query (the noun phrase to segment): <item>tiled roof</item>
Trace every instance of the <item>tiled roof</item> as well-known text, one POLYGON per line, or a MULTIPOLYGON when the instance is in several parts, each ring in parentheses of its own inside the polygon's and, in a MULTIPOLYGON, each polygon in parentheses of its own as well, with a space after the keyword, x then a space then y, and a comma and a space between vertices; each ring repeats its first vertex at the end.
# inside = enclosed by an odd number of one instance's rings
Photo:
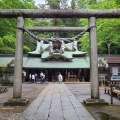
MULTIPOLYGON (((23 67, 28 68, 79 68, 77 69, 82 68, 90 68, 90 60, 89 56, 79 57, 74 57, 73 56, 72 61, 62 61, 58 60, 54 61, 55 60, 51 61, 44 61, 44 63, 40 57, 30 57, 24 56, 23 59, 23 67)), ((3 55, 5 56, 0 56, 0 66, 5 65, 6 65, 12 61, 12 60, 16 58, 13 56, 7 56, 3 55)), ((102 61, 102 65, 103 63, 107 65, 105 66, 108 67, 108 64, 105 62, 107 62, 104 58, 106 57, 102 56, 104 57, 98 57, 98 61, 102 61)), ((120 56, 119 58, 119 64, 120 62, 120 56)), ((67 57, 70 58, 70 57, 71 56, 67 57)), ((100 67, 99 64, 98 67, 100 67)))
POLYGON ((107 63, 120 63, 120 56, 107 56, 106 59, 107 59, 107 63))
POLYGON ((42 55, 41 59, 46 58, 48 58, 54 56, 61 56, 65 58, 73 58, 72 55, 72 53, 70 52, 65 52, 64 54, 56 53, 55 53, 51 55, 49 55, 49 52, 44 52, 42 55))
MULTIPOLYGON (((2 56, 4 57, 0 57, 0 66, 5 66, 11 62, 11 61, 15 59, 15 57, 14 56, 10 57, 12 56, 2 56)), ((26 57, 23 57, 23 66, 27 63, 28 59, 27 55, 26 57)))
POLYGON ((27 68, 90 68, 89 59, 89 58, 84 57, 78 58, 74 58, 71 62, 69 61, 49 61, 41 62, 43 61, 39 58, 30 57, 27 63, 24 67, 27 68))
MULTIPOLYGON (((40 42, 37 41, 37 43, 36 50, 31 52, 28 52, 28 54, 40 54, 40 42)), ((44 44, 44 50, 46 50, 49 46, 49 44, 44 44)))
MULTIPOLYGON (((73 51, 72 50, 72 43, 68 43, 66 44, 65 45, 65 46, 68 50, 69 48, 69 51, 65 51, 65 54, 67 54, 68 58, 70 54, 75 55, 85 55, 86 53, 87 52, 77 51, 79 50, 73 51)), ((37 42, 36 50, 31 52, 28 52, 28 54, 32 54, 37 55, 35 54, 40 54, 40 42, 37 42)), ((47 55, 46 52, 46 51, 43 52, 45 53, 42 54, 42 58, 43 58, 45 57, 43 56, 49 57, 49 52, 48 50, 47 53, 48 52, 48 56, 45 56, 47 55), (45 55, 44 55, 44 54, 45 54, 45 55)), ((44 44, 44 50, 46 50, 48 48, 49 48, 50 45, 48 44, 44 44)))

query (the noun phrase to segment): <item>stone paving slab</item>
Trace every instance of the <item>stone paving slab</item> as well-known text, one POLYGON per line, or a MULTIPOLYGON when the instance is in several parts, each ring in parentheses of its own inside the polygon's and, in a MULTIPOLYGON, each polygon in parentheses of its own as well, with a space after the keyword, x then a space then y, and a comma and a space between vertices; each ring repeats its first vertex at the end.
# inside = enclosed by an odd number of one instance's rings
MULTIPOLYGON (((69 89, 76 97, 79 102, 83 102, 85 100, 89 98, 91 98, 91 91, 90 84, 66 84, 66 85, 69 89)), ((111 96, 109 94, 105 94, 104 87, 104 86, 100 87, 99 88, 100 94, 100 98, 106 100, 104 101, 109 103, 110 106, 111 104, 111 96)), ((118 98, 114 97, 113 98, 113 105, 120 105, 120 100, 118 98)))
POLYGON ((18 120, 95 120, 91 115, 84 107, 76 98, 72 92, 67 88, 65 84, 48 84, 47 86, 38 96, 28 107, 21 115, 18 120))

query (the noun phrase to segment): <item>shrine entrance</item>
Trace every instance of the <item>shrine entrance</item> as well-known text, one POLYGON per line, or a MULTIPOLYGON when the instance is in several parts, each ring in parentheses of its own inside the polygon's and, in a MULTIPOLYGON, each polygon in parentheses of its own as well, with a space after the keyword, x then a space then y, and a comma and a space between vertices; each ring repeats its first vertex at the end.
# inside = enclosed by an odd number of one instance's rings
MULTIPOLYGON (((41 72, 45 73, 46 77, 46 81, 49 82, 55 82, 59 81, 57 79, 57 77, 60 72, 63 76, 63 82, 90 82, 90 69, 38 69, 32 68, 34 69, 26 69, 24 70, 28 72, 28 75, 32 73, 37 74, 36 82, 40 82, 40 72, 43 71, 41 72)), ((26 78, 26 82, 30 81, 29 80, 29 76, 27 77, 26 78)))
MULTIPOLYGON (((35 10, 30 9, 24 10, 26 9, 0 9, 0 18, 17 18, 17 31, 16 40, 17 38, 16 44, 15 61, 14 80, 13 98, 16 99, 21 99, 22 85, 22 78, 23 60, 23 38, 25 29, 24 24, 24 18, 72 18, 87 18, 89 22, 89 26, 87 30, 89 32, 90 44, 90 73, 91 91, 91 99, 95 101, 94 102, 99 99, 100 99, 99 92, 98 70, 98 65, 97 48, 96 29, 96 18, 120 18, 120 10, 94 10, 86 10, 82 9, 78 10, 49 10, 33 9, 35 10)), ((36 38, 39 41, 44 40, 42 41, 49 42, 49 40, 36 38)), ((82 35, 82 33, 72 39, 72 41, 82 35)), ((52 41, 56 42, 58 40, 54 39, 52 41)), ((67 39, 67 42, 71 40, 69 39, 67 39)), ((66 41, 62 39, 64 43, 66 41)))

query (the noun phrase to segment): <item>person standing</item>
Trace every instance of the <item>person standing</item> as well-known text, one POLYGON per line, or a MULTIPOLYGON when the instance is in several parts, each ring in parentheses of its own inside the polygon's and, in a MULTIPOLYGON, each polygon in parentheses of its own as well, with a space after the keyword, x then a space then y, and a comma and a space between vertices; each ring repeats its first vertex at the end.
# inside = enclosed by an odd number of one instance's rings
POLYGON ((42 82, 45 83, 45 73, 43 73, 42 82))
POLYGON ((59 83, 61 84, 63 80, 63 75, 62 77, 61 73, 59 73, 58 78, 59 83))
POLYGON ((36 75, 32 74, 32 83, 35 83, 35 76, 36 75))
POLYGON ((40 78, 44 77, 43 76, 43 72, 41 70, 40 74, 40 78))

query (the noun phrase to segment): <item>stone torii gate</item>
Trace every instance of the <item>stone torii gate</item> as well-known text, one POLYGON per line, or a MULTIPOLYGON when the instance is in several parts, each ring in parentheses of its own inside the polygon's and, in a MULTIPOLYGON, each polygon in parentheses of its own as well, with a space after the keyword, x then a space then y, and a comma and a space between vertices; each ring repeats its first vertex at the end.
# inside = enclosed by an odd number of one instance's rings
MULTIPOLYGON (((91 99, 85 101, 91 101, 92 98, 93 102, 98 101, 96 102, 101 101, 99 93, 98 71, 97 49, 96 32, 96 18, 120 18, 120 10, 109 9, 109 10, 87 10, 82 9, 78 10, 50 10, 32 9, 0 9, 0 18, 17 18, 17 27, 16 40, 17 38, 16 44, 15 61, 14 80, 14 84, 13 95, 14 103, 17 102, 15 103, 22 101, 22 105, 24 100, 25 104, 26 102, 27 101, 21 98, 22 86, 22 75, 23 57, 23 40, 24 30, 18 28, 24 28, 24 18, 72 18, 88 18, 90 30, 89 29, 90 47, 90 74, 91 90, 91 99)), ((12 100, 7 100, 10 101, 12 100)))
POLYGON ((26 32, 32 37, 36 40, 38 41, 42 41, 41 40, 45 42, 45 43, 49 43, 50 41, 53 42, 59 42, 63 41, 67 43, 72 42, 75 40, 76 40, 81 37, 84 33, 89 31, 90 27, 86 28, 82 27, 44 27, 46 28, 40 27, 23 27, 25 28, 21 28, 19 29, 24 29, 25 33, 26 32), (73 32, 77 31, 82 32, 77 35, 71 38, 40 38, 35 35, 29 31, 36 31, 43 32, 41 31, 48 32, 58 32, 65 31, 63 32, 68 31, 75 31, 73 32))

